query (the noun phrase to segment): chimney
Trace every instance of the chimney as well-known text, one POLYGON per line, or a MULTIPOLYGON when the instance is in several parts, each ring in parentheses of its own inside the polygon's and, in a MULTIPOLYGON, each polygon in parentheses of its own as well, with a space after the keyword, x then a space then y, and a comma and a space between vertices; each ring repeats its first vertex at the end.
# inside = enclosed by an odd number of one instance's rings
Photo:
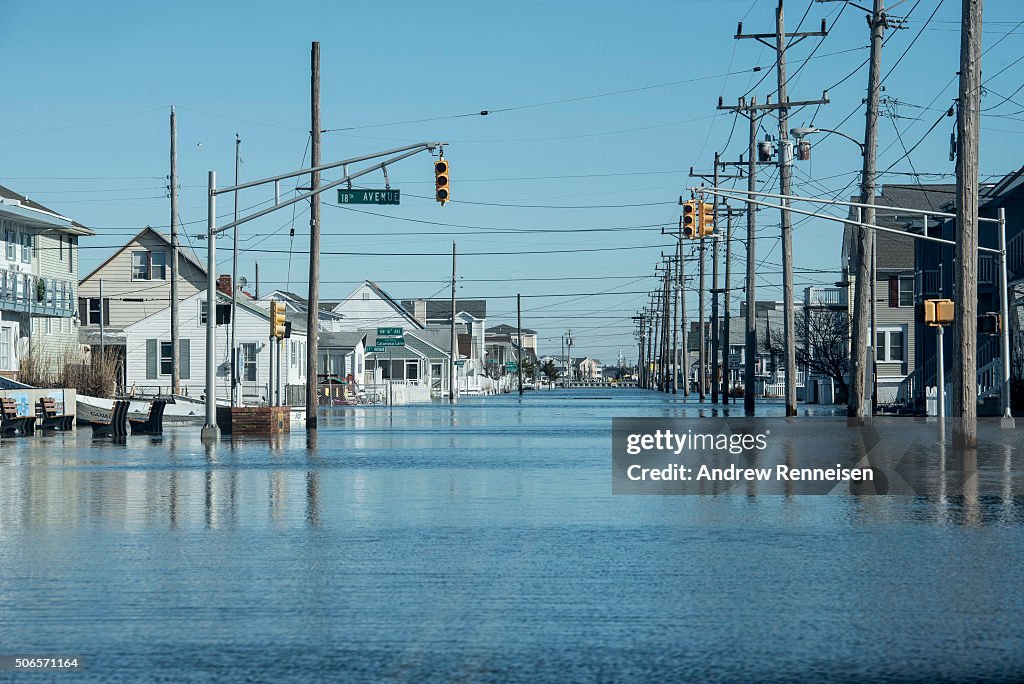
POLYGON ((230 275, 220 275, 217 280, 217 290, 220 292, 230 296, 232 292, 232 280, 230 275))
POLYGON ((414 318, 424 325, 426 325, 426 301, 423 299, 416 299, 414 302, 414 310, 413 312, 414 318))

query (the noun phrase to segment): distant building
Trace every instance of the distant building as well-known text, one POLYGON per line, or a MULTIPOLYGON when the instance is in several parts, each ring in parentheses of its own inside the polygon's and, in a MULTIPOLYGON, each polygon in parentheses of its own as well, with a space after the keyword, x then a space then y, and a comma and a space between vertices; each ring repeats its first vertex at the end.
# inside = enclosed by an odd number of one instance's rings
POLYGON ((486 333, 489 336, 508 336, 511 341, 519 344, 526 349, 531 351, 536 358, 539 354, 537 331, 526 328, 522 328, 522 341, 519 340, 519 329, 513 325, 501 324, 487 328, 486 333))

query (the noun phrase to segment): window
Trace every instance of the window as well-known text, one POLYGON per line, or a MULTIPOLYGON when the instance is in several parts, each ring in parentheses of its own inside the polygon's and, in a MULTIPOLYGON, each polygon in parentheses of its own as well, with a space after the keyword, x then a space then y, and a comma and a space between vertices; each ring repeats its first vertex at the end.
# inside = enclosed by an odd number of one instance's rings
POLYGON ((257 367, 256 363, 257 351, 255 343, 243 343, 241 346, 241 360, 242 380, 248 382, 255 382, 257 379, 257 367))
POLYGON ((173 371, 172 368, 173 361, 172 356, 173 347, 171 342, 160 342, 160 375, 171 375, 173 371))
POLYGON ((899 307, 912 307, 914 303, 914 277, 899 277, 899 307))
POLYGON ((297 363, 297 346, 296 341, 292 340, 290 342, 290 366, 295 367, 297 363))
POLYGON ((9 261, 15 261, 17 257, 17 249, 18 237, 16 232, 9 222, 5 222, 6 226, 4 229, 4 238, 6 247, 5 252, 6 259, 9 261))
POLYGON ((199 326, 202 327, 206 326, 207 320, 208 302, 202 299, 199 303, 199 326))
POLYGON ((406 362, 405 371, 405 379, 415 380, 419 379, 419 362, 416 360, 411 360, 406 362))
POLYGON ((362 300, 367 301, 370 299, 370 294, 367 290, 362 293, 362 300))
POLYGON ((880 362, 895 362, 902 363, 905 359, 905 329, 901 327, 879 329, 876 333, 876 359, 880 362))
POLYGON ((85 325, 92 325, 109 324, 110 313, 109 312, 109 298, 103 298, 101 307, 101 300, 98 298, 89 298, 86 300, 85 325))
POLYGON ((150 280, 149 256, 149 252, 132 252, 132 280, 150 280))
POLYGON ((68 236, 68 267, 69 273, 73 274, 75 273, 74 266, 74 252, 75 238, 72 236, 68 236))
POLYGON ((12 342, 13 336, 11 327, 0 327, 0 370, 13 370, 13 365, 12 342))
POLYGON ((21 244, 22 248, 21 255, 21 261, 27 264, 31 263, 32 257, 33 236, 31 232, 25 229, 21 234, 21 244))
POLYGON ((151 274, 151 279, 166 279, 167 263, 167 257, 166 252, 160 251, 156 252, 150 252, 151 274))

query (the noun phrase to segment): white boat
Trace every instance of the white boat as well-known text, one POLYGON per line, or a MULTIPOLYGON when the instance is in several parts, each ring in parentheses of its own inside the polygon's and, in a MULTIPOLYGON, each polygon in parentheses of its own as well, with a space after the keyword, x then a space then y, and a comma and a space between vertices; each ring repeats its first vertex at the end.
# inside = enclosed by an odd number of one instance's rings
MULTIPOLYGON (((202 423, 205 419, 205 403, 188 397, 174 396, 165 407, 164 416, 164 424, 202 423)), ((98 422, 109 423, 114 400, 78 394, 76 419, 80 422, 89 423, 98 422)), ((151 405, 151 400, 130 399, 128 419, 144 420, 148 418, 151 405)))

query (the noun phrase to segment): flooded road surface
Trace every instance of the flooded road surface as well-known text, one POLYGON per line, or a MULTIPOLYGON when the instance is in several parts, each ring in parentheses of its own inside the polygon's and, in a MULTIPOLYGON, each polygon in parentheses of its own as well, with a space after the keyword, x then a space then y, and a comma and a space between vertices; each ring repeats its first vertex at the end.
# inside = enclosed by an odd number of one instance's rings
POLYGON ((465 399, 456 405, 342 409, 324 416, 315 446, 299 431, 279 441, 241 440, 203 447, 196 428, 170 428, 162 438, 130 437, 124 445, 92 441, 90 429, 0 443, 0 655, 81 656, 85 671, 51 676, 56 681, 528 681, 633 680, 804 681, 1016 680, 1024 673, 1024 501, 1018 496, 1024 440, 1010 432, 1001 471, 983 477, 1014 481, 1005 490, 945 491, 935 496, 611 496, 611 418, 695 415, 701 410, 652 392, 583 390, 465 399))

